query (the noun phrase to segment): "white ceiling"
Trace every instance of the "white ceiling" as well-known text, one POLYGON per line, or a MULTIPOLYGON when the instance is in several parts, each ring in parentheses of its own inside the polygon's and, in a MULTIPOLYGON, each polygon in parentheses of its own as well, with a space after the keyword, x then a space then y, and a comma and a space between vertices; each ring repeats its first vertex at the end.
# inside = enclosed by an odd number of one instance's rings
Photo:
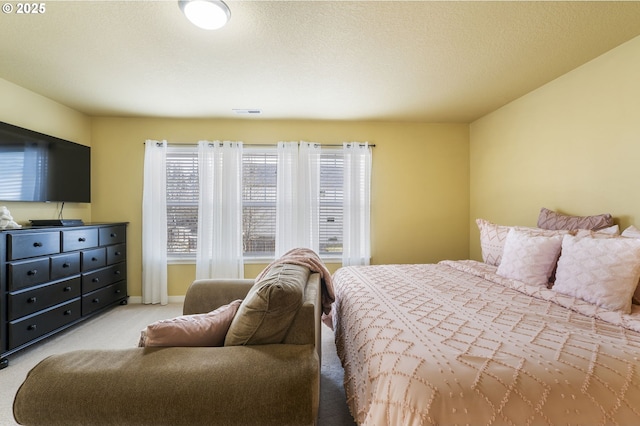
POLYGON ((232 109, 259 108, 264 119, 292 119, 404 120, 434 122, 471 122, 640 34, 640 2, 470 1, 227 1, 233 17, 222 30, 206 31, 193 26, 183 16, 176 1, 68 1, 43 0, 46 13, 36 15, 0 14, 0 77, 92 116, 238 117, 232 109))

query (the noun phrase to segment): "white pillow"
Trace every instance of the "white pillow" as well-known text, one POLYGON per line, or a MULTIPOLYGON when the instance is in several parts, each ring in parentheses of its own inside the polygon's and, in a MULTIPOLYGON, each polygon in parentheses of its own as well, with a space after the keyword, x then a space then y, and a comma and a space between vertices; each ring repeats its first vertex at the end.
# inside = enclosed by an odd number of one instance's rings
POLYGON ((501 262, 507 235, 511 229, 515 229, 526 232, 530 235, 534 235, 551 236, 568 234, 574 232, 566 230, 549 230, 520 226, 510 226, 498 225, 482 218, 477 218, 476 223, 480 232, 480 238, 481 250, 484 263, 496 266, 499 266, 501 262))
POLYGON ((581 299, 607 309, 630 314, 632 297, 640 278, 640 240, 628 238, 603 238, 577 237, 566 235, 562 243, 562 254, 558 262, 554 291, 581 299))
POLYGON ((533 235, 529 232, 515 229, 511 229, 507 235, 501 262, 497 270, 497 274, 507 278, 519 280, 527 284, 547 286, 558 259, 562 242, 562 235, 549 236, 533 235))
POLYGON ((618 224, 610 227, 601 229, 596 231, 592 230, 582 229, 575 231, 575 236, 580 237, 605 238, 615 238, 621 236, 620 234, 618 224))
MULTIPOLYGON (((631 238, 640 239, 640 230, 633 225, 631 225, 622 232, 621 236, 627 238, 631 238)), ((637 286, 632 299, 632 304, 640 305, 640 282, 638 286, 637 286)))
POLYGON ((479 218, 475 220, 480 233, 480 240, 482 255, 484 263, 496 266, 500 264, 504 248, 506 237, 509 231, 513 227, 498 225, 483 219, 479 218))
POLYGON ((631 225, 625 229, 622 233, 621 235, 624 237, 640 239, 640 230, 633 225, 631 225))

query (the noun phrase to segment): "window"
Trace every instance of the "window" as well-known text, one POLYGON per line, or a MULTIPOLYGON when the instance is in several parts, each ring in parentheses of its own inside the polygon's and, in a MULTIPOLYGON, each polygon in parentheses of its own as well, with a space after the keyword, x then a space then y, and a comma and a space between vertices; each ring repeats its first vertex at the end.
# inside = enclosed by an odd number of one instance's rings
POLYGON ((276 218, 276 188, 277 154, 274 149, 254 149, 246 148, 243 153, 243 170, 242 174, 243 184, 243 249, 245 256, 272 256, 275 252, 276 218))
POLYGON ((196 149, 188 148, 169 147, 167 151, 166 166, 167 171, 166 176, 167 224, 167 254, 174 257, 191 257, 195 256, 197 244, 198 198, 199 194, 198 157, 196 149))
MULTIPOLYGON (((243 151, 243 248, 245 257, 256 258, 272 257, 275 253, 276 211, 277 153, 275 147, 253 148, 246 147, 243 151)), ((166 160, 167 178, 167 201, 168 255, 174 258, 195 258, 197 243, 198 193, 198 166, 197 149, 193 147, 169 147, 166 160)), ((340 256, 342 252, 343 208, 343 155, 341 149, 323 149, 321 154, 320 175, 319 230, 320 256, 340 256)))
POLYGON ((320 187, 319 218, 319 250, 321 255, 339 255, 342 253, 343 211, 343 156, 341 150, 323 150, 321 154, 320 163, 320 187))

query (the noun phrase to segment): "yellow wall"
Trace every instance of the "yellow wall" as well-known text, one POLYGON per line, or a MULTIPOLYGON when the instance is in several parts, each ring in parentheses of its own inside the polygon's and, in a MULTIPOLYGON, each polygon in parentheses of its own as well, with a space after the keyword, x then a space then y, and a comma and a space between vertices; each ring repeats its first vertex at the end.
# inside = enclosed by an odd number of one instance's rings
POLYGON ((481 217, 501 224, 535 226, 540 208, 545 207, 569 214, 588 215, 608 212, 616 217, 621 228, 632 224, 640 225, 640 38, 639 36, 502 108, 470 124, 470 256, 477 260, 481 255, 475 218, 481 217))
MULTIPOLYGON (((144 149, 143 142, 147 139, 165 139, 174 143, 193 143, 201 139, 241 140, 246 143, 275 143, 280 140, 305 140, 323 143, 336 143, 352 140, 374 142, 372 194, 372 263, 419 263, 468 257, 469 166, 468 124, 437 124, 322 121, 215 120, 134 118, 101 118, 92 119, 92 153, 98 160, 93 167, 94 195, 92 206, 94 221, 129 221, 129 294, 135 296, 141 295, 141 205, 144 149)), ((171 265, 169 269, 169 295, 182 295, 196 274, 193 265, 171 265)), ((255 277, 264 265, 246 265, 245 277, 255 277)), ((339 265, 329 265, 333 271, 339 265)))
MULTIPOLYGON (((0 78, 0 121, 82 144, 90 146, 91 122, 87 116, 65 106, 23 88, 0 78)), ((50 219, 57 218, 60 206, 55 203, 26 203, 6 202, 0 200, 0 205, 6 205, 15 221, 22 225, 28 224, 29 219, 50 219)), ((91 221, 91 205, 80 203, 66 203, 63 212, 64 218, 79 218, 85 221, 91 221)))

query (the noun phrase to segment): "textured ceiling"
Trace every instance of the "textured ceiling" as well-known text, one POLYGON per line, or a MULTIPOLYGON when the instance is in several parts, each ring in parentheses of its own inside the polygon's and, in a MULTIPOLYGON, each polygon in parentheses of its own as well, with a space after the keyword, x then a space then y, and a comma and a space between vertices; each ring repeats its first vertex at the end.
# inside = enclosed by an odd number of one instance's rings
POLYGON ((640 34, 640 2, 606 2, 364 1, 227 1, 233 15, 228 25, 219 31, 206 31, 189 24, 175 1, 47 1, 43 15, 0 14, 0 77, 90 115, 185 117, 238 117, 232 109, 258 108, 264 111, 260 118, 405 120, 435 122, 469 122, 550 81, 640 34))

